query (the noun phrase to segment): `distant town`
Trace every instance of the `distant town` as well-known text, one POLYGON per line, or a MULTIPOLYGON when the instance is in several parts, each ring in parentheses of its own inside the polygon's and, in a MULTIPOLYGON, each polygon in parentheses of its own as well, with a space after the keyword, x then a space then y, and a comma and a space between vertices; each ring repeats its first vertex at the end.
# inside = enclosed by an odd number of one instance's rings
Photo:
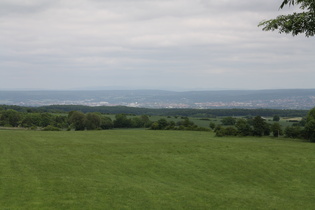
POLYGON ((186 108, 203 109, 226 108, 260 108, 283 109, 309 109, 315 106, 315 90, 310 89, 304 90, 283 90, 241 91, 199 91, 183 92, 165 91, 151 90, 101 91, 0 91, 0 104, 27 106, 69 105, 104 106, 124 106, 133 107, 156 108, 186 108))

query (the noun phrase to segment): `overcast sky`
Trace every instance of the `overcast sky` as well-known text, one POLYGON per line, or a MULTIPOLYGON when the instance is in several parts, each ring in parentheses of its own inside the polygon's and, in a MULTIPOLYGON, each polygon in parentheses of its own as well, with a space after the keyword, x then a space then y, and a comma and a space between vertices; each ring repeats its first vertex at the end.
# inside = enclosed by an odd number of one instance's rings
POLYGON ((260 21, 291 12, 295 8, 278 9, 282 0, 245 0, 239 1, 231 0, 36 0, 0 0, 0 90, 11 89, 79 89, 109 87, 113 88, 134 89, 204 90, 223 89, 315 88, 315 37, 307 38, 303 35, 294 37, 276 32, 265 32, 256 26, 260 21))

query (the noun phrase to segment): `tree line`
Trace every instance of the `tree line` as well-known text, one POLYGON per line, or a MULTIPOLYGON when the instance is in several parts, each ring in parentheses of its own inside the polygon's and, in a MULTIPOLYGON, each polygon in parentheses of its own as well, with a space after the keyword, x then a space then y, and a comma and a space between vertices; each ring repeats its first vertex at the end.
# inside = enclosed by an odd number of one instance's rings
POLYGON ((279 115, 283 117, 303 117, 307 115, 308 110, 290 110, 268 109, 177 109, 158 109, 140 108, 121 106, 102 106, 94 107, 79 105, 56 105, 37 107, 25 107, 9 105, 0 105, 0 110, 5 110, 12 109, 21 112, 35 112, 40 113, 44 112, 55 113, 67 113, 73 110, 80 111, 84 113, 94 112, 98 112, 104 114, 117 114, 121 113, 139 115, 148 115, 171 116, 201 117, 208 117, 237 116, 270 116, 279 115))
MULTIPOLYGON (((38 113, 30 111, 17 111, 13 109, 2 109, 0 112, 0 126, 11 127, 21 127, 33 129, 37 129, 39 127, 43 130, 96 130, 118 128, 148 128, 154 130, 185 130, 208 131, 210 129, 197 126, 188 117, 182 116, 182 120, 177 122, 167 120, 162 118, 154 122, 150 120, 149 115, 142 115, 138 116, 125 114, 116 114, 113 120, 109 117, 98 112, 92 112, 84 113, 81 111, 71 111, 67 113, 54 113, 42 112, 38 113)), ((275 137, 283 135, 292 138, 303 138, 315 142, 315 107, 308 112, 308 113, 305 119, 283 129, 278 122, 280 118, 278 115, 274 115, 273 122, 272 124, 268 123, 265 119, 260 116, 240 118, 231 117, 231 116, 222 118, 220 126, 210 122, 209 127, 214 130, 217 136, 268 136, 272 134, 275 137)))
POLYGON ((226 136, 268 136, 272 135, 276 137, 284 135, 285 137, 292 138, 297 138, 306 139, 312 142, 315 142, 315 107, 308 112, 307 117, 300 121, 295 123, 294 122, 292 126, 288 126, 284 128, 278 122, 280 118, 277 114, 273 118, 273 123, 268 123, 262 116, 258 116, 251 118, 240 118, 226 117, 221 120, 221 125, 216 125, 211 122, 209 126, 213 129, 217 136, 221 137, 226 136))
POLYGON ((210 131, 206 128, 200 127, 196 125, 186 117, 182 117, 183 120, 175 123, 174 121, 169 121, 164 118, 162 118, 154 122, 150 120, 148 115, 137 116, 125 114, 116 114, 114 121, 109 117, 97 112, 84 113, 80 111, 71 111, 66 114, 57 114, 44 112, 38 113, 19 112, 12 109, 0 111, 0 126, 11 127, 20 127, 33 129, 52 130, 50 131, 65 130, 100 130, 118 128, 146 128, 154 130, 187 130, 210 131))
POLYGON ((128 118, 126 114, 116 114, 114 121, 109 117, 97 112, 88 113, 84 113, 80 111, 71 111, 67 114, 58 114, 43 112, 39 113, 21 112, 11 109, 0 111, 0 126, 11 127, 19 127, 28 128, 32 129, 43 128, 43 130, 59 130, 63 129, 72 130, 96 130, 101 129, 124 128, 139 128, 143 127, 146 128, 150 127, 152 123, 147 115, 143 115, 136 117, 128 118))
POLYGON ((183 119, 180 121, 175 122, 173 121, 169 121, 164 118, 162 118, 157 121, 152 123, 150 127, 150 129, 155 130, 181 130, 200 131, 212 131, 208 128, 204 128, 204 127, 197 126, 194 122, 190 121, 188 117, 180 117, 183 119))

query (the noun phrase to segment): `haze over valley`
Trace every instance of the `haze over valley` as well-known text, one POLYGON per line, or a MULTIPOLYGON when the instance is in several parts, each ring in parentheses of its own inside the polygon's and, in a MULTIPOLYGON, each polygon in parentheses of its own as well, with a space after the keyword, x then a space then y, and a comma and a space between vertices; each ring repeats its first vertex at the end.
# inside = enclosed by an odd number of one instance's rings
POLYGON ((290 90, 228 90, 206 91, 185 91, 179 92, 175 91, 153 90, 109 90, 55 91, 0 91, 0 104, 27 106, 65 105, 109 106, 125 106, 134 107, 157 108, 195 108, 199 109, 218 108, 261 108, 284 109, 309 109, 315 106, 315 89, 292 89, 290 90))

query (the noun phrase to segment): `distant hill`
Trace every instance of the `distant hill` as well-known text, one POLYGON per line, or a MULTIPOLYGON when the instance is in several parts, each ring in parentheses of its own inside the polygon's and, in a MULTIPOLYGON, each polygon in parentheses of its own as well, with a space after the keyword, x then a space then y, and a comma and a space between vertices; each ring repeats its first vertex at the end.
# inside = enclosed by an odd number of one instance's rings
POLYGON ((206 91, 188 91, 182 92, 154 90, 101 90, 97 91, 93 90, 75 91, 0 91, 0 104, 28 106, 65 105, 109 106, 113 106, 120 105, 134 107, 159 108, 236 108, 260 108, 283 109, 309 109, 315 106, 315 89, 281 89, 279 90, 228 90, 206 91))

